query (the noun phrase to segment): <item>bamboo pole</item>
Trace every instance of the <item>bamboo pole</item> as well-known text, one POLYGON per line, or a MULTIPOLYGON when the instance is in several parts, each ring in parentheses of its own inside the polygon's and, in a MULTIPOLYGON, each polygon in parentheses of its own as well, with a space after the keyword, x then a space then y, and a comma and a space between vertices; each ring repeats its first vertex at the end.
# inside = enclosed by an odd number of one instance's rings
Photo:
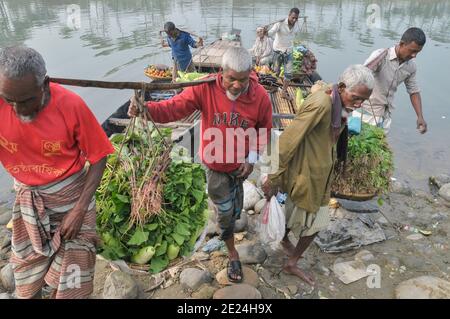
POLYGON ((101 81, 91 80, 77 79, 55 78, 50 78, 51 82, 60 84, 65 85, 85 87, 89 87, 111 89, 127 89, 138 90, 145 89, 146 91, 179 89, 182 88, 199 85, 212 82, 217 79, 213 77, 205 79, 191 82, 177 83, 163 83, 131 82, 117 82, 101 81))

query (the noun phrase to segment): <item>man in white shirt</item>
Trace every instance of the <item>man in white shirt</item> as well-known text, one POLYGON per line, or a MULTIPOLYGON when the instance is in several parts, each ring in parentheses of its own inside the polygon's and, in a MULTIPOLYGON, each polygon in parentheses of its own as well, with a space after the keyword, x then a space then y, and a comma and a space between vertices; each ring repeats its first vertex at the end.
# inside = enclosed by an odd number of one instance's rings
POLYGON ((361 111, 363 114, 363 121, 370 124, 379 126, 384 128, 387 134, 391 123, 391 114, 395 108, 394 103, 394 95, 399 85, 404 82, 413 107, 417 115, 417 128, 422 135, 427 131, 427 125, 423 117, 420 90, 416 78, 416 71, 417 69, 415 59, 417 55, 422 49, 426 41, 426 37, 423 31, 418 28, 410 28, 403 34, 400 43, 388 49, 379 49, 373 52, 370 57, 366 60, 365 65, 372 70, 375 78, 375 86, 372 94, 369 100, 364 102, 361 111))
POLYGON ((274 38, 273 48, 274 50, 274 68, 276 73, 279 74, 282 64, 284 68, 283 97, 292 101, 293 98, 288 94, 287 89, 289 82, 292 78, 293 66, 293 41, 295 36, 301 29, 298 23, 299 13, 299 8, 292 8, 287 18, 274 24, 272 28, 268 32, 269 36, 274 38))

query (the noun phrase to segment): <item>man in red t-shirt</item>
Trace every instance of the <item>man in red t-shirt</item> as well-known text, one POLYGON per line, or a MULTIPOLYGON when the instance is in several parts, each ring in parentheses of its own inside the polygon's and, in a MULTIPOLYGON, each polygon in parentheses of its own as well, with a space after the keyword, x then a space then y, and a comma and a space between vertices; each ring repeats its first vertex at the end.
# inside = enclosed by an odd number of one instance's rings
MULTIPOLYGON (((264 150, 272 125, 272 106, 268 95, 264 87, 259 84, 255 74, 251 72, 252 64, 252 59, 248 51, 243 48, 229 48, 223 56, 222 63, 223 72, 218 74, 215 81, 187 88, 180 94, 169 100, 158 102, 149 102, 147 106, 152 119, 159 123, 173 122, 184 118, 198 110, 202 113, 200 154, 203 163, 207 166, 208 194, 216 206, 218 214, 218 223, 221 231, 220 238, 226 242, 229 254, 228 279, 233 282, 240 282, 243 278, 242 268, 239 260, 239 256, 234 244, 234 228, 236 219, 239 219, 243 206, 243 182, 251 173, 258 156, 264 150)), ((129 116, 136 116, 138 112, 137 101, 132 98, 129 110, 129 116)))
POLYGON ((55 298, 87 298, 92 292, 97 239, 94 195, 102 176, 106 163, 106 158, 114 149, 92 113, 80 97, 58 85, 49 83, 43 58, 37 51, 26 47, 9 47, 0 51, 0 117, 2 121, 0 128, 0 162, 13 177, 16 194, 12 223, 12 255, 10 261, 14 270, 16 293, 19 298, 39 298, 45 282, 51 287, 55 298), (86 162, 90 164, 87 169, 86 162))

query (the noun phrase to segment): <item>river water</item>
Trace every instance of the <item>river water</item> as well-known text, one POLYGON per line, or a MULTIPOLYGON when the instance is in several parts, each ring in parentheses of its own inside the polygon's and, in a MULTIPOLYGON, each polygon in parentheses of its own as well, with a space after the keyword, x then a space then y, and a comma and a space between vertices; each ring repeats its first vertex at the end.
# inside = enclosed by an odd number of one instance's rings
MULTIPOLYGON (((415 123, 416 117, 403 85, 399 89, 395 101, 397 108, 393 115, 393 126, 388 139, 395 153, 396 177, 408 181, 415 187, 426 188, 428 176, 444 172, 450 173, 450 118, 449 103, 446 93, 450 92, 450 81, 446 77, 450 68, 450 1, 439 0, 385 1, 342 0, 290 1, 214 0, 169 1, 157 0, 81 0, 57 1, 49 0, 12 0, 0 2, 0 47, 15 44, 23 44, 35 48, 45 57, 49 76, 114 81, 146 81, 143 70, 146 65, 157 63, 170 64, 170 50, 160 48, 160 31, 165 21, 172 21, 180 28, 204 37, 206 43, 210 43, 233 28, 241 30, 243 46, 250 48, 255 40, 255 28, 285 17, 291 7, 297 6, 308 19, 300 39, 312 49, 319 61, 318 71, 326 81, 334 82, 348 64, 362 63, 374 49, 390 47, 398 42, 404 30, 411 26, 421 27, 427 35, 427 44, 417 60, 418 68, 418 79, 421 87, 425 118, 428 122, 429 132, 423 136, 417 132, 415 123)), ((131 95, 131 91, 108 90, 70 87, 81 95, 101 122, 131 95)), ((2 168, 0 175, 0 199, 10 198, 11 180, 2 168)))

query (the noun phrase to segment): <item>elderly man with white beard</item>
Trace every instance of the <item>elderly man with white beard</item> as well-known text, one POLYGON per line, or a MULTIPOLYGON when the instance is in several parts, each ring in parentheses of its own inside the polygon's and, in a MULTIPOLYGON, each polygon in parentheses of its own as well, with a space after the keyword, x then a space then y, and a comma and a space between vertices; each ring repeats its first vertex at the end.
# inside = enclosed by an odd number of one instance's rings
MULTIPOLYGON (((331 176, 335 159, 335 145, 345 127, 347 118, 352 111, 361 107, 362 103, 369 98, 374 86, 374 78, 371 72, 367 67, 360 65, 352 65, 345 70, 341 76, 338 83, 313 93, 305 100, 304 105, 293 121, 280 136, 279 145, 279 167, 277 172, 269 175, 262 188, 268 199, 280 190, 288 194, 286 205, 286 232, 281 244, 289 257, 282 269, 287 273, 297 276, 312 286, 315 280, 298 267, 297 263, 318 232, 327 227, 329 222, 328 207, 331 176), (296 246, 291 243, 288 236, 291 231, 298 239, 296 246)), ((345 140, 340 145, 347 144, 345 140)), ((341 148, 346 150, 346 145, 341 148)))
MULTIPOLYGON (((208 195, 217 208, 220 237, 225 243, 228 249, 229 260, 227 272, 229 280, 233 282, 241 282, 243 278, 242 268, 237 251, 234 244, 234 228, 236 220, 240 218, 243 207, 243 182, 251 173, 259 154, 263 153, 272 125, 272 106, 268 95, 264 87, 259 84, 256 74, 252 70, 252 57, 245 48, 230 48, 224 54, 222 60, 222 72, 216 75, 210 75, 217 77, 215 81, 187 88, 183 92, 169 100, 157 102, 148 102, 146 105, 150 115, 156 123, 165 123, 180 120, 188 116, 197 110, 201 111, 201 137, 200 154, 202 161, 207 166, 208 195)), ((128 113, 130 117, 138 115, 138 101, 132 97, 128 113)))

